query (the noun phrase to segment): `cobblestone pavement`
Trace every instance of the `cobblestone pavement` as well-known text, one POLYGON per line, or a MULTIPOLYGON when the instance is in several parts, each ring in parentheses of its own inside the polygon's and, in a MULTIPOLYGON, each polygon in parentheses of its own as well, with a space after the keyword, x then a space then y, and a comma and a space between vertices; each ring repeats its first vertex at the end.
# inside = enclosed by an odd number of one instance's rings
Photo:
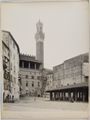
POLYGON ((36 98, 36 100, 33 98, 27 98, 29 97, 25 98, 19 101, 20 102, 12 103, 5 104, 3 105, 2 120, 87 120, 88 116, 88 103, 75 103, 77 102, 72 103, 68 102, 52 101, 47 100, 39 98, 36 98))

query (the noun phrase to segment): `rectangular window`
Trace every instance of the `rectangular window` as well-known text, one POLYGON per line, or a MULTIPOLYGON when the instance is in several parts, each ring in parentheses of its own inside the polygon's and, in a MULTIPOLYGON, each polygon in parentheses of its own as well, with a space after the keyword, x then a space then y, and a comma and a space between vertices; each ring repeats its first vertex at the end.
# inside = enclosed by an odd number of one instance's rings
POLYGON ((34 79, 34 76, 31 76, 31 79, 34 79))
POLYGON ((31 69, 35 69, 35 63, 34 62, 30 62, 30 67, 31 69))
POLYGON ((29 68, 29 62, 25 61, 24 62, 24 68, 29 68))
POLYGON ((28 82, 26 82, 26 86, 28 87, 28 82))
POLYGON ((32 87, 34 87, 34 81, 32 81, 32 87))
POLYGON ((37 76, 37 79, 40 80, 40 76, 37 76))
POLYGON ((23 62, 24 61, 20 60, 19 64, 22 69, 23 67, 23 62))
POLYGON ((88 82, 89 78, 88 76, 85 76, 85 82, 89 83, 88 82))
POLYGON ((40 82, 38 82, 38 87, 40 87, 40 82))
POLYGON ((39 70, 40 66, 40 64, 36 64, 36 69, 39 70))
POLYGON ((28 79, 28 75, 26 75, 25 78, 28 79))

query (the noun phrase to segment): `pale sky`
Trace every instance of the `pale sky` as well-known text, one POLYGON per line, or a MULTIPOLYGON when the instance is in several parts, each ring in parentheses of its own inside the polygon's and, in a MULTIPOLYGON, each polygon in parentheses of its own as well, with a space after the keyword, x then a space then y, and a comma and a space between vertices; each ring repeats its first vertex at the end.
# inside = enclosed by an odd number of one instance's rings
POLYGON ((2 29, 5 30, 10 31, 13 36, 17 42, 20 48, 21 53, 29 54, 32 55, 36 55, 36 43, 34 35, 35 35, 36 31, 36 23, 38 22, 39 18, 43 24, 43 32, 45 33, 44 48, 44 64, 45 68, 51 68, 56 65, 60 64, 65 60, 75 56, 89 51, 89 33, 88 14, 88 2, 58 2, 56 3, 41 3, 21 4, 8 4, 2 5, 2 29))

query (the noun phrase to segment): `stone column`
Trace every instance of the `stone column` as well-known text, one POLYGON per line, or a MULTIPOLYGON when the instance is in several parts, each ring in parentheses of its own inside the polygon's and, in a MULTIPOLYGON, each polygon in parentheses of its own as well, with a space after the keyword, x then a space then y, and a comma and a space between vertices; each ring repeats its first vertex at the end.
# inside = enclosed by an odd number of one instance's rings
POLYGON ((54 92, 54 100, 56 100, 56 92, 54 92))
POLYGON ((77 96, 78 92, 75 91, 74 94, 75 97, 74 98, 75 101, 77 101, 77 96))
POLYGON ((79 92, 77 92, 77 102, 79 99, 79 92))
POLYGON ((85 94, 83 90, 83 102, 85 102, 85 94))
POLYGON ((63 90, 62 92, 62 101, 63 99, 63 90))
POLYGON ((65 92, 63 92, 63 102, 65 99, 65 92))
POLYGON ((35 71, 36 69, 36 63, 35 65, 35 71))
POLYGON ((59 101, 60 99, 60 91, 59 93, 59 101))
POLYGON ((62 90, 60 93, 60 100, 62 100, 62 90))
POLYGON ((79 102, 80 100, 80 92, 78 92, 79 94, 79 102))
POLYGON ((80 92, 80 100, 83 101, 83 92, 80 92))
POLYGON ((64 100, 66 100, 66 92, 64 92, 64 100))
POLYGON ((64 100, 64 92, 62 92, 62 100, 64 100))
POLYGON ((69 90, 68 95, 68 99, 70 102, 71 98, 71 92, 69 90))
POLYGON ((82 92, 80 92, 80 101, 82 101, 82 92))
POLYGON ((30 68, 30 63, 29 61, 28 67, 30 68))
POLYGON ((58 91, 58 101, 60 98, 60 93, 58 91))
POLYGON ((55 100, 57 100, 58 96, 58 92, 55 92, 55 100))
POLYGON ((68 99, 68 92, 66 92, 66 102, 68 99))
POLYGON ((58 98, 58 92, 56 92, 56 101, 58 98))

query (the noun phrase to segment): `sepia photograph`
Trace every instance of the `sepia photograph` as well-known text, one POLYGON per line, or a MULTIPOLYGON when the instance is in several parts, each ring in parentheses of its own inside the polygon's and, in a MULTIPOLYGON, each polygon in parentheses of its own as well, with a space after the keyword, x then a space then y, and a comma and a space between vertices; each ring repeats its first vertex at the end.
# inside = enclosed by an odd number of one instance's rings
POLYGON ((2 79, 1 83, 2 89, 0 94, 2 94, 2 100, 1 119, 4 120, 89 120, 89 74, 89 5, 89 1, 87 0, 74 1, 70 0, 64 0, 60 1, 29 2, 2 2, 1 7, 1 34, 2 36, 1 43, 2 69, 2 79))

